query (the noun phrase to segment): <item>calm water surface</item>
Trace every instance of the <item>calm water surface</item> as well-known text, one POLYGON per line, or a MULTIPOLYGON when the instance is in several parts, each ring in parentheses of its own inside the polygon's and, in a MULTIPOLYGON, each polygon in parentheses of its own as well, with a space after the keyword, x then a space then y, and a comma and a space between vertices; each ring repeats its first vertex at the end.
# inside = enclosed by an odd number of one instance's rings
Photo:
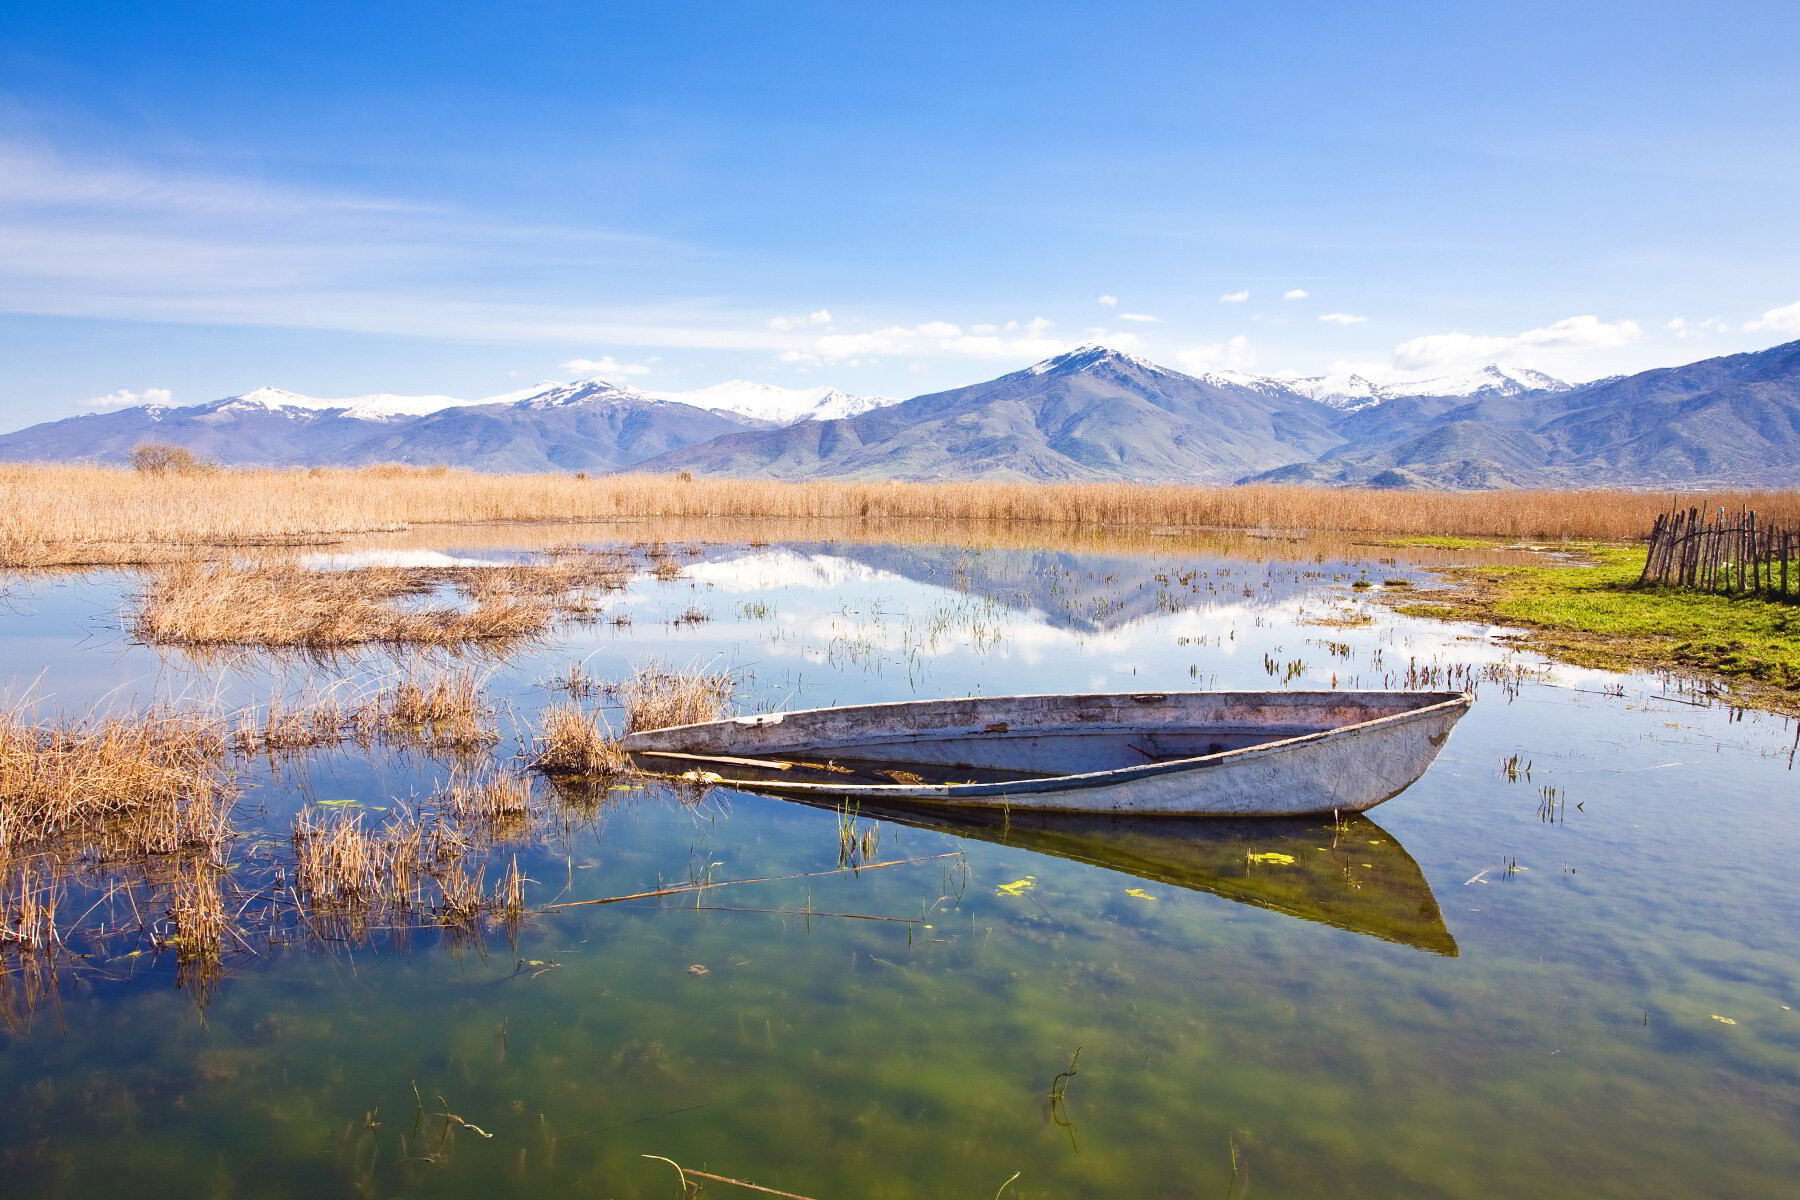
MULTIPOLYGON (((743 711, 987 692, 1431 685, 1448 669, 1480 679, 1478 701, 1424 779, 1362 820, 1159 827, 1089 821, 999 827, 856 815, 877 859, 927 861, 551 912, 473 940, 435 932, 243 949, 211 986, 179 986, 172 955, 143 953, 69 963, 55 994, 0 1025, 0 1187, 7 1197, 680 1196, 676 1163, 822 1200, 1007 1196, 1011 1197, 1770 1198, 1800 1195, 1800 837, 1793 723, 1694 703, 1663 680, 1556 666, 1508 647, 1503 630, 1395 618, 1349 586, 1357 579, 1431 581, 1420 564, 1357 546, 1208 542, 1190 537, 1084 552, 820 541, 693 545, 677 579, 640 577, 544 644, 478 664, 504 737, 495 758, 519 767, 555 675, 575 663, 611 679, 652 661, 732 670, 743 711)), ((544 816, 494 849, 494 864, 518 857, 534 905, 647 891, 674 883, 828 872, 839 865, 840 813, 726 790, 679 796, 657 785, 557 794, 540 784, 544 816)), ((388 675, 406 664, 373 652, 322 665, 254 656, 212 662, 132 645, 120 627, 137 579, 103 572, 17 579, 0 605, 2 686, 51 710, 128 709, 171 697, 232 707, 388 675)), ((240 759, 244 845, 278 848, 306 804, 382 811, 438 792, 454 765, 425 755, 335 749, 272 765, 240 759)), ((445 530, 390 554, 504 563, 550 535, 445 530)), ((554 539, 602 544, 620 532, 574 529, 554 539)), ((322 554, 321 570, 362 560, 322 554)))

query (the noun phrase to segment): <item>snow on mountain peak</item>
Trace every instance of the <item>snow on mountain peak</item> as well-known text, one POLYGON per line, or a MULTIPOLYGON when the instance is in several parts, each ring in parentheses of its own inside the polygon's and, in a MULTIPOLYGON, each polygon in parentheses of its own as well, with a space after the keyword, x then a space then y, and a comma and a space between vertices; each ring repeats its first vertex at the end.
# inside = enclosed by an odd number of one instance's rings
POLYGON ((1308 378, 1276 377, 1270 381, 1330 407, 1352 412, 1398 397, 1506 396, 1534 390, 1566 391, 1571 385, 1545 374, 1527 369, 1490 364, 1462 375, 1376 383, 1360 375, 1345 372, 1308 378))
POLYGON ((1101 344, 1091 343, 1041 361, 1025 369, 1021 374, 1040 375, 1056 373, 1071 373, 1108 365, 1129 365, 1166 374, 1167 369, 1135 356, 1101 344))
POLYGON ((797 389, 739 379, 683 392, 648 392, 650 396, 714 411, 723 411, 781 425, 791 424, 804 420, 827 420, 845 418, 895 403, 892 398, 855 396, 830 387, 797 389))

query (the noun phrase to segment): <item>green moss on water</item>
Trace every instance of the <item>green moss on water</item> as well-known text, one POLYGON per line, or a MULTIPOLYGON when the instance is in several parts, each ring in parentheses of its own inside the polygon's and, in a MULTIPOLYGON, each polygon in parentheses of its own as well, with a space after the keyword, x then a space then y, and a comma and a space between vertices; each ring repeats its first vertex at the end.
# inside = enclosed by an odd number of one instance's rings
POLYGON ((1581 559, 1550 564, 1450 569, 1445 575, 1457 586, 1452 596, 1397 608, 1402 614, 1447 619, 1483 619, 1530 628, 1535 646, 1584 665, 1620 668, 1660 667, 1723 676, 1744 701, 1782 710, 1800 709, 1800 606, 1751 598, 1722 596, 1638 583, 1644 552, 1641 546, 1588 544, 1574 547, 1581 559))

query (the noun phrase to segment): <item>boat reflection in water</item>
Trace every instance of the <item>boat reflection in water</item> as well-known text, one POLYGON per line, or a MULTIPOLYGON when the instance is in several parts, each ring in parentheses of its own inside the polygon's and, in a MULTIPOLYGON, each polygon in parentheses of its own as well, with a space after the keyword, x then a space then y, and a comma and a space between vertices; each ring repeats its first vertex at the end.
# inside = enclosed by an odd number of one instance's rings
POLYGON ((860 815, 1078 861, 1160 883, 1196 891, 1451 957, 1459 952, 1421 867, 1391 834, 1372 819, 1358 814, 1335 822, 1328 818, 1182 819, 996 810, 951 810, 872 805, 864 801, 852 807, 860 815))

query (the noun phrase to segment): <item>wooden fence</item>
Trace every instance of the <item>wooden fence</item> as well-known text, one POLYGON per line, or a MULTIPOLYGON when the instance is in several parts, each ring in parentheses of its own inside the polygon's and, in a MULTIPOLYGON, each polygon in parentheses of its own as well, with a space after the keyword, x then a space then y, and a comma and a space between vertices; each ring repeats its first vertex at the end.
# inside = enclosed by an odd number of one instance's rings
POLYGON ((1800 599, 1800 531, 1763 523, 1754 511, 1708 513, 1695 507, 1658 515, 1650 533, 1647 560, 1639 582, 1653 582, 1722 594, 1754 595, 1787 600, 1800 599))

